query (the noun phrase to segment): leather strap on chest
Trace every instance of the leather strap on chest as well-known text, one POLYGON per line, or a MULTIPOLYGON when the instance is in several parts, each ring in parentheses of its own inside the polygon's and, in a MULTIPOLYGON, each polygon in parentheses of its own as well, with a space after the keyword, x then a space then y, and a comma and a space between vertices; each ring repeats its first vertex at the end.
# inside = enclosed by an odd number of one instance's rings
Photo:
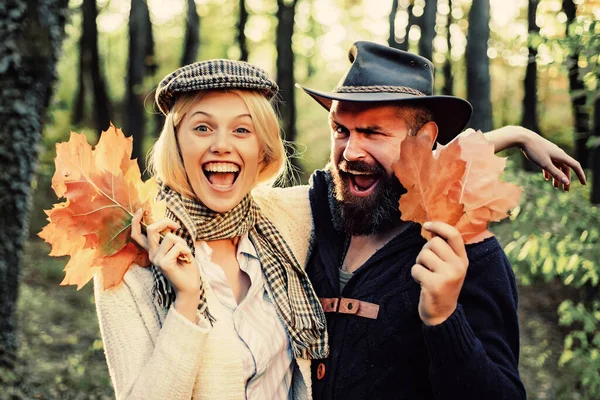
POLYGON ((357 316, 372 319, 377 319, 380 305, 355 299, 345 298, 328 298, 320 297, 319 300, 322 306, 324 312, 331 312, 356 315, 357 316))

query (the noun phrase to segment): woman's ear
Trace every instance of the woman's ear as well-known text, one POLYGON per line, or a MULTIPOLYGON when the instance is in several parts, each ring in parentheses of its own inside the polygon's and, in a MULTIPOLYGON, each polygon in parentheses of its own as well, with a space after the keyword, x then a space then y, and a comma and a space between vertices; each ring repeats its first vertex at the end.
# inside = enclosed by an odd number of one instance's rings
POLYGON ((438 127, 436 123, 432 121, 425 123, 422 127, 421 127, 417 133, 417 137, 424 135, 430 140, 432 149, 435 144, 437 138, 438 132, 438 127))

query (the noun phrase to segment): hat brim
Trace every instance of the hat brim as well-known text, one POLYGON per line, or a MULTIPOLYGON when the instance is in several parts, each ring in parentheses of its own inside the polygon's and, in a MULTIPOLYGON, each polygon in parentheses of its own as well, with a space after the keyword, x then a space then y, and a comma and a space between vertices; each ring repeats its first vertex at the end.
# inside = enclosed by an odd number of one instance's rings
POLYGON ((467 125, 472 115, 472 107, 470 103, 463 99, 452 96, 419 96, 403 93, 392 93, 388 92, 374 93, 338 93, 324 92, 310 89, 297 84, 296 86, 308 94, 329 112, 333 101, 362 102, 405 102, 409 104, 422 105, 427 107, 433 113, 433 120, 438 126, 439 130, 437 140, 438 143, 445 145, 462 132, 467 125))

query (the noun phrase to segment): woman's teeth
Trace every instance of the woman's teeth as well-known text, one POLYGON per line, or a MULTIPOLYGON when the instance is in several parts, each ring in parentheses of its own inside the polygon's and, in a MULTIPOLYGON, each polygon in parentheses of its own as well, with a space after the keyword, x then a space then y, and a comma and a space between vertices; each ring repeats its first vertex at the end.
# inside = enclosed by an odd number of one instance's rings
POLYGON ((232 186, 236 179, 239 174, 240 168, 236 164, 230 163, 216 162, 212 162, 204 165, 203 169, 205 174, 207 178, 211 184, 217 187, 224 188, 232 186))

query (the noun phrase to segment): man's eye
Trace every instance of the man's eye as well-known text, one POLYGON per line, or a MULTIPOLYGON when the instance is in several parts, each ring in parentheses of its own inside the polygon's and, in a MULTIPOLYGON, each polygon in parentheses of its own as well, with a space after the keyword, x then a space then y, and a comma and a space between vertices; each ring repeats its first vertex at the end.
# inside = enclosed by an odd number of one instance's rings
POLYGON ((200 132, 208 132, 209 129, 208 126, 204 125, 200 125, 196 127, 193 129, 200 132))
POLYGON ((345 127, 341 126, 336 126, 334 129, 335 133, 338 135, 345 135, 349 132, 348 131, 345 127))

